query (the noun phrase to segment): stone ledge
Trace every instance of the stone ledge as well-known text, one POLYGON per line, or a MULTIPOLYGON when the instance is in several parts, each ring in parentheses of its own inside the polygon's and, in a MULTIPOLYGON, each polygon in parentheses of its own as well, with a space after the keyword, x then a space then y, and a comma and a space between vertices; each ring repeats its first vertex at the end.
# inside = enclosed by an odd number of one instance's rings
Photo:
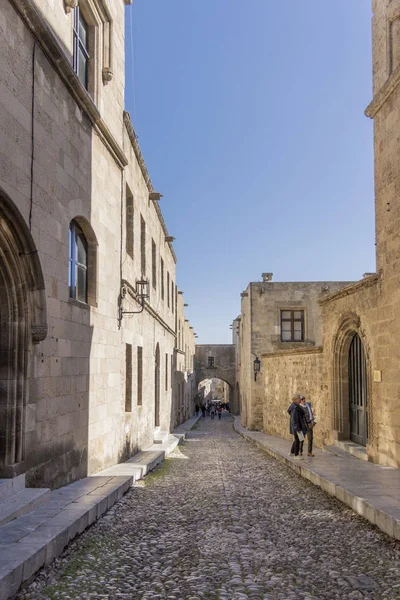
POLYGON ((347 505, 355 512, 379 528, 390 537, 400 540, 400 469, 385 467, 350 457, 345 458, 335 455, 324 454, 321 450, 315 449, 315 458, 296 461, 286 454, 290 446, 289 441, 259 432, 253 432, 246 429, 240 424, 240 417, 236 417, 234 423, 234 430, 244 438, 251 442, 274 458, 329 494, 347 505))
POLYGON ((5 600, 15 595, 22 583, 30 578, 44 565, 52 562, 75 536, 81 533, 117 501, 132 486, 132 478, 128 476, 110 477, 87 478, 50 493, 50 499, 44 506, 24 516, 15 519, 0 527, 0 600, 5 600))

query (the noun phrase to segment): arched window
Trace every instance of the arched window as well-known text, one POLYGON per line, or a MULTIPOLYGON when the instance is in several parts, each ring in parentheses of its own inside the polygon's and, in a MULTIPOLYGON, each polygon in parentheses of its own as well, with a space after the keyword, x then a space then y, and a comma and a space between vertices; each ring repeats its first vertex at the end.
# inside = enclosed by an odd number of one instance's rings
POLYGON ((69 231, 69 273, 68 277, 69 293, 70 298, 86 303, 88 302, 88 244, 86 238, 77 222, 71 220, 69 231))

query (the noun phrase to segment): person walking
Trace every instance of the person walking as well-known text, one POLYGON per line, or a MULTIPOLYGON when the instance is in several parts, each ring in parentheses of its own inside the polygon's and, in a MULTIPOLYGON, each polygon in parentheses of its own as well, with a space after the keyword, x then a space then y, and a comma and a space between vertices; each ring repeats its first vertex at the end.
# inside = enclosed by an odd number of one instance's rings
POLYGON ((215 406, 216 405, 212 404, 210 409, 210 413, 211 419, 214 419, 215 418, 215 414, 216 410, 215 411, 215 406))
POLYGON ((222 407, 220 404, 217 409, 218 416, 219 420, 221 419, 222 411, 222 407))
MULTIPOLYGON (((305 396, 301 396, 300 405, 304 411, 307 427, 308 454, 309 457, 314 457, 313 451, 313 430, 315 423, 315 417, 312 410, 311 403, 306 401, 305 396)), ((300 444, 300 455, 302 455, 303 449, 304 439, 300 444)))
POLYGON ((201 405, 201 410, 203 418, 205 417, 206 411, 206 406, 205 408, 204 404, 201 405))
POLYGON ((294 439, 291 450, 289 454, 294 456, 297 461, 303 458, 300 455, 300 442, 304 440, 305 435, 307 431, 307 425, 304 411, 300 405, 302 394, 297 393, 292 397, 292 402, 288 409, 288 412, 290 416, 290 432, 294 437, 294 439))

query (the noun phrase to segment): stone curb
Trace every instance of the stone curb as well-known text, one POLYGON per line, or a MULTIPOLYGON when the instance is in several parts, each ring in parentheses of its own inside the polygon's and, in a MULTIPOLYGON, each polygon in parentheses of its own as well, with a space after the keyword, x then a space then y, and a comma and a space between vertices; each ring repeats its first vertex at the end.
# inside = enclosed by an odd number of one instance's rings
POLYGON ((75 536, 80 534, 102 516, 128 491, 135 481, 142 478, 159 465, 177 446, 186 437, 186 433, 192 429, 200 417, 194 417, 183 424, 172 433, 164 444, 156 444, 137 454, 127 461, 61 488, 50 492, 48 502, 39 508, 0 527, 0 600, 7 600, 15 595, 23 583, 31 578, 42 567, 49 564, 60 555, 68 544, 75 536))
MULTIPOLYGON (((235 431, 245 439, 256 445, 257 448, 266 452, 271 456, 294 471, 298 474, 348 506, 355 512, 376 526, 389 536, 400 541, 400 519, 398 519, 390 513, 390 507, 384 510, 374 505, 372 501, 368 501, 364 498, 358 496, 349 490, 344 482, 336 483, 328 478, 315 471, 304 463, 300 464, 267 444, 267 441, 262 439, 263 434, 260 432, 252 432, 243 427, 240 422, 240 417, 236 417, 233 426, 235 431)), ((377 500, 380 498, 375 496, 377 500)))

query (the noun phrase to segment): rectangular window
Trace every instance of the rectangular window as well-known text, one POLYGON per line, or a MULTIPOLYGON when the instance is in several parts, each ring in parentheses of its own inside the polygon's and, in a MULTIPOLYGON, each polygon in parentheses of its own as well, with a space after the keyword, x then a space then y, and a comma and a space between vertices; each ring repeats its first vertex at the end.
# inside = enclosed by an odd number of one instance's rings
POLYGON ((174 313, 174 287, 175 287, 173 282, 171 282, 171 299, 172 313, 174 313))
POLYGON ((83 86, 87 89, 88 87, 88 74, 89 52, 89 29, 88 25, 83 17, 79 7, 74 9, 73 42, 73 68, 83 86))
POLYGON ((146 223, 142 215, 141 216, 141 273, 144 278, 146 274, 146 223))
POLYGON ((281 310, 281 342, 300 342, 304 341, 304 310, 281 310))
POLYGON ((126 378, 125 401, 125 412, 131 412, 132 410, 132 344, 126 344, 126 378))
POLYGON ((170 306, 170 275, 168 271, 167 272, 167 303, 168 309, 170 306))
POLYGON ((156 244, 154 240, 152 238, 152 285, 155 290, 156 288, 156 244))
POLYGON ((166 354, 165 357, 165 391, 168 391, 168 377, 169 365, 168 354, 166 354))
POLYGON ((142 406, 142 401, 143 369, 143 348, 139 346, 137 348, 137 405, 142 406))
POLYGON ((161 299, 164 300, 165 293, 164 286, 164 262, 162 258, 161 259, 161 299))
POLYGON ((213 368, 214 366, 214 357, 209 356, 208 359, 208 366, 209 368, 213 368))
POLYGON ((126 186, 126 250, 127 254, 133 258, 134 252, 134 211, 133 196, 127 184, 126 186))

